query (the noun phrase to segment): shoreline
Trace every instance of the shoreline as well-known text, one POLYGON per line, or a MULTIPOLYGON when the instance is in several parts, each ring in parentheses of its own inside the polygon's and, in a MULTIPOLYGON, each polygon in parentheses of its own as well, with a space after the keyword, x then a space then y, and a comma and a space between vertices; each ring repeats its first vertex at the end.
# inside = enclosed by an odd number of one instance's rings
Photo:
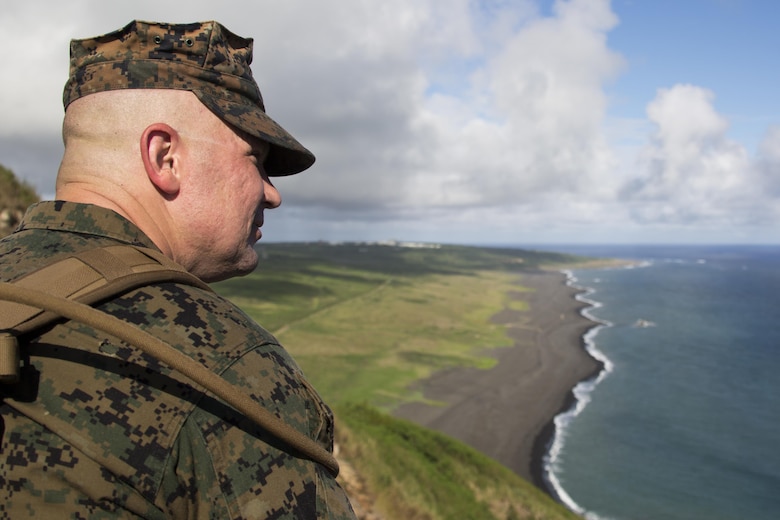
POLYGON ((510 290, 510 298, 528 301, 528 311, 503 310, 493 316, 492 321, 506 326, 514 345, 490 351, 498 361, 492 369, 456 368, 441 371, 417 384, 427 399, 446 404, 439 407, 418 402, 403 404, 392 413, 397 416, 449 435, 467 444, 504 465, 559 501, 547 478, 544 465, 555 431, 555 417, 573 407, 577 399, 573 392, 575 385, 599 375, 604 366, 586 350, 585 334, 600 324, 583 315, 582 311, 591 305, 576 298, 585 290, 569 285, 566 274, 559 271, 540 271, 521 274, 516 284, 533 291, 510 290))

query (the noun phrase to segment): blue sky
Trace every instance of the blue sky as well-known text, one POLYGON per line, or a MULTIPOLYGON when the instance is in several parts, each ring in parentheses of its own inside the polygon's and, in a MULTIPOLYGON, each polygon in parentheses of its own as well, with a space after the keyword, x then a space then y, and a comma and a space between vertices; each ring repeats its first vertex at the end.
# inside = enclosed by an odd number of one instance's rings
POLYGON ((780 75, 777 65, 779 3, 769 0, 396 0, 388 3, 363 0, 224 1, 217 10, 206 0, 112 2, 76 0, 67 3, 51 0, 6 5, 0 20, 0 45, 18 60, 0 88, 0 162, 51 197, 60 153, 61 93, 67 74, 67 40, 110 32, 135 19, 175 22, 217 19, 235 33, 255 38, 254 71, 270 114, 317 154, 317 163, 309 172, 277 182, 285 202, 266 217, 265 240, 408 240, 477 244, 612 243, 780 243, 780 75))
POLYGON ((619 25, 608 34, 610 46, 622 53, 628 62, 627 69, 610 89, 616 99, 611 113, 626 117, 642 117, 647 100, 651 99, 659 86, 686 83, 704 86, 715 91, 717 108, 733 124, 730 134, 754 150, 769 124, 777 124, 780 111, 780 76, 773 65, 773 49, 780 49, 780 33, 775 25, 780 9, 777 3, 770 0, 617 0, 611 5, 620 19, 619 25))

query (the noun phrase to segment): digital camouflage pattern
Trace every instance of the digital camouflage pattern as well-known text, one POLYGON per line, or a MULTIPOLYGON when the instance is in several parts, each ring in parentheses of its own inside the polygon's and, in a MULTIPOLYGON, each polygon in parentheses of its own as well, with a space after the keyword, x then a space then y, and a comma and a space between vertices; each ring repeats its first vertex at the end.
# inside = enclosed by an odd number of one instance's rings
POLYGON ((266 114, 262 96, 251 70, 253 39, 236 36, 219 23, 213 21, 188 24, 167 24, 133 21, 120 30, 93 38, 72 40, 70 47, 70 76, 64 90, 63 101, 65 107, 82 96, 104 91, 122 89, 171 89, 192 91, 202 103, 224 121, 272 145, 265 166, 266 172, 271 176, 289 175, 303 171, 314 163, 314 155, 278 124, 266 114))
MULTIPOLYGON (((66 322, 42 331, 22 348, 31 355, 20 384, 0 387, 0 519, 38 518, 189 518, 222 519, 290 518, 355 518, 347 497, 324 467, 287 453, 284 446, 224 404, 195 387, 183 376, 121 341, 78 323, 66 322)), ((290 357, 272 336, 229 302, 203 289, 169 282, 134 290, 99 306, 101 310, 134 324, 175 347, 240 388, 292 426, 332 451, 333 416, 290 357)), ((157 249, 139 229, 116 213, 95 206, 63 202, 44 202, 30 207, 18 231, 0 241, 0 281, 11 281, 70 252, 122 242, 157 249)))

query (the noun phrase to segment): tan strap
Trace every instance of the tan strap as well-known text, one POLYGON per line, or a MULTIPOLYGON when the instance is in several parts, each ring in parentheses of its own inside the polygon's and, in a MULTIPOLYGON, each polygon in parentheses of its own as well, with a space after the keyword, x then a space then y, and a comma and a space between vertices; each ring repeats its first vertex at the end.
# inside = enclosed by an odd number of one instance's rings
MULTIPOLYGON (((127 245, 116 245, 84 251, 47 265, 13 282, 16 286, 34 289, 44 289, 47 293, 88 304, 92 304, 138 287, 169 281, 187 284, 212 292, 211 288, 204 282, 188 272, 182 267, 155 250, 127 245)), ((13 330, 17 336, 35 329, 57 317, 51 314, 45 315, 43 310, 10 302, 0 301, 0 330, 13 330)))
POLYGON ((16 382, 19 378, 20 352, 18 342, 16 336, 6 332, 0 331, 0 384, 8 383, 11 384, 16 382))

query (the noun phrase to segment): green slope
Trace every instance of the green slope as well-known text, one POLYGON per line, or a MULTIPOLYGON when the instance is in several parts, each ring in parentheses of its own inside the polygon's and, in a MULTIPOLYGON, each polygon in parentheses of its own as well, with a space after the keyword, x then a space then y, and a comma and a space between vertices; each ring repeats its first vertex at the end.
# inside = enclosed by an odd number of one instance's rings
POLYGON ((582 259, 563 255, 515 250, 445 246, 438 248, 415 248, 362 244, 317 244, 264 244, 260 250, 263 258, 257 271, 248 276, 215 284, 215 289, 232 299, 254 318, 275 333, 300 364, 310 380, 336 412, 340 458, 355 468, 375 510, 389 519, 577 518, 574 514, 501 465, 453 439, 391 416, 389 411, 401 403, 421 398, 411 384, 438 370, 458 366, 489 367, 495 362, 485 351, 512 344, 501 326, 491 323, 489 318, 510 303, 508 292, 522 290, 522 272, 546 265, 572 263, 582 259))

